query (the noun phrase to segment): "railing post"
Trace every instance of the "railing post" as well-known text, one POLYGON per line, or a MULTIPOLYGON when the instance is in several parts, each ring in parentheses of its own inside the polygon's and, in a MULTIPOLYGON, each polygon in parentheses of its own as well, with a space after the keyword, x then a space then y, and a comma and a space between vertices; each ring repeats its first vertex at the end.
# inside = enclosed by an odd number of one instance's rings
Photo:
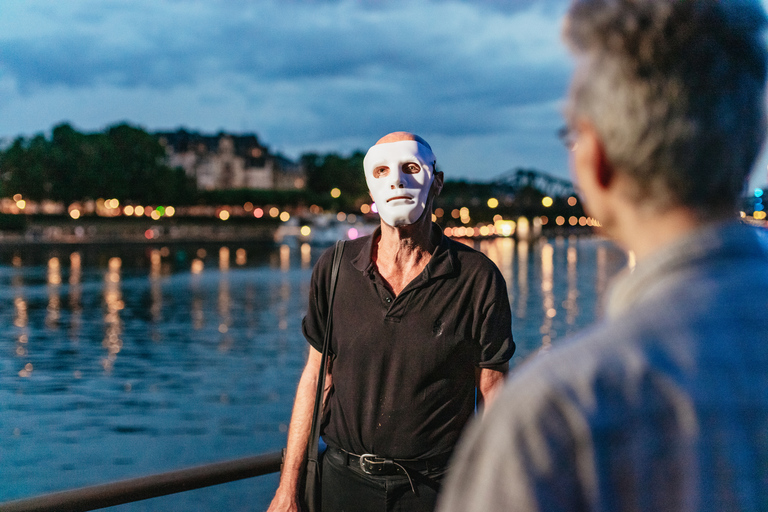
POLYGON ((83 512, 201 488, 272 473, 279 471, 282 459, 281 451, 261 455, 205 465, 153 475, 28 498, 0 504, 0 512, 83 512))

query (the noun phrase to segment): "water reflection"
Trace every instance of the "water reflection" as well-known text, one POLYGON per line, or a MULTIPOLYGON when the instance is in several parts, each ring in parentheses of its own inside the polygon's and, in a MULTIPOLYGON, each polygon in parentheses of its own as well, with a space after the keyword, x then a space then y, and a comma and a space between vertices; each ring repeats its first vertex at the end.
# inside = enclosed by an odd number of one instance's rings
POLYGON ((286 244, 280 245, 280 269, 285 272, 290 269, 290 246, 286 244))
POLYGON ((540 329, 542 349, 547 350, 551 347, 553 318, 558 314, 555 308, 553 288, 554 284, 554 265, 553 261, 554 249, 551 244, 547 243, 542 246, 540 251, 541 261, 541 285, 543 320, 540 329))
POLYGON ((62 281, 60 261, 57 257, 51 257, 48 262, 48 272, 47 276, 48 292, 48 299, 47 312, 45 320, 46 327, 53 330, 57 329, 60 317, 60 290, 62 281))
POLYGON ((247 262, 247 252, 244 248, 239 248, 236 252, 236 263, 238 266, 242 266, 246 264, 247 262))
POLYGON ((108 354, 102 360, 102 365, 105 371, 109 373, 113 369, 117 354, 121 351, 123 344, 122 337, 122 321, 120 317, 120 313, 124 307, 124 303, 122 299, 122 293, 120 285, 120 272, 122 264, 121 258, 117 257, 113 257, 109 259, 108 271, 105 275, 104 297, 104 301, 106 308, 106 312, 104 316, 104 324, 105 334, 102 343, 108 354))
POLYGON ((311 257, 312 253, 310 244, 306 243, 302 243, 300 248, 301 254, 301 268, 305 269, 310 267, 311 262, 311 257))
POLYGON ((577 300, 579 296, 578 285, 578 274, 577 270, 578 254, 578 250, 576 246, 577 240, 575 237, 569 237, 569 245, 567 249, 567 296, 564 305, 566 312, 566 323, 570 326, 574 326, 579 310, 577 300))
POLYGON ((230 251, 228 247, 221 247, 219 250, 219 269, 223 272, 229 270, 230 262, 230 251))
POLYGON ((74 252, 69 255, 70 264, 68 306, 69 304, 70 316, 68 331, 69 339, 75 342, 79 341, 79 335, 83 312, 82 303, 82 291, 81 278, 82 280, 81 256, 79 252, 74 252))
POLYGON ((232 325, 231 308, 230 283, 227 275, 223 273, 219 279, 218 292, 218 303, 219 325, 218 330, 221 335, 220 341, 218 349, 223 352, 227 351, 231 348, 233 341, 232 336, 228 334, 231 323, 232 325))
MULTIPOLYGON (((65 252, 60 249, 0 252, 0 293, 6 293, 6 309, 1 308, 0 353, 6 354, 0 374, 0 401, 11 413, 7 432, 19 432, 3 448, 5 480, 0 482, 0 500, 91 484, 227 458, 251 455, 282 447, 296 385, 308 350, 301 333, 301 321, 306 307, 312 265, 326 248, 303 244, 274 246, 209 244, 195 247, 80 248, 65 252), (56 489, 44 484, 54 480, 56 489)), ((596 239, 569 238, 556 240, 466 240, 496 263, 507 283, 513 315, 513 330, 518 349, 512 367, 544 347, 556 346, 560 338, 594 320, 611 276, 626 266, 626 257, 606 242, 596 239)), ((229 509, 218 490, 204 508, 211 510, 229 509)), ((199 509, 194 502, 186 507, 175 503, 135 510, 199 509)))
POLYGON ((519 319, 526 319, 528 297, 529 292, 528 285, 528 277, 529 267, 528 263, 529 247, 529 242, 526 240, 520 240, 517 245, 518 274, 517 285, 517 290, 518 294, 517 301, 516 317, 519 319))

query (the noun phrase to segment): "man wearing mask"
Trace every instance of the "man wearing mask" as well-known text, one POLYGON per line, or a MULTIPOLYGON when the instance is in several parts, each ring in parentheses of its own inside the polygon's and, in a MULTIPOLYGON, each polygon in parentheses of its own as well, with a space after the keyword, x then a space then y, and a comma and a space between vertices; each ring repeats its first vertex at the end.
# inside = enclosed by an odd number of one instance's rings
MULTIPOLYGON (((457 439, 476 406, 476 391, 482 401, 489 402, 502 382, 515 347, 511 333, 511 314, 505 281, 493 263, 482 254, 444 236, 431 219, 432 204, 443 186, 443 174, 435 169, 436 160, 430 147, 422 138, 407 132, 394 132, 380 139, 368 152, 364 160, 365 178, 381 219, 380 227, 370 236, 347 242, 340 267, 332 314, 331 359, 321 432, 328 447, 323 460, 322 503, 324 512, 382 510, 433 511, 439 486, 457 439), (366 461, 389 461, 371 472, 366 461)), ((302 329, 311 346, 308 361, 298 386, 280 485, 269 511, 298 510, 298 487, 303 470, 320 365, 322 344, 328 310, 328 297, 333 251, 324 252, 313 271, 308 310, 302 329)))
POLYGON ((768 510, 768 255, 756 229, 739 223, 739 201, 765 136, 766 16, 758 0, 573 0, 565 25, 565 37, 577 58, 566 111, 572 167, 586 210, 601 222, 605 233, 636 256, 636 267, 614 283, 603 321, 520 368, 480 423, 472 427, 460 449, 441 498, 441 512, 552 511, 714 512, 768 510))

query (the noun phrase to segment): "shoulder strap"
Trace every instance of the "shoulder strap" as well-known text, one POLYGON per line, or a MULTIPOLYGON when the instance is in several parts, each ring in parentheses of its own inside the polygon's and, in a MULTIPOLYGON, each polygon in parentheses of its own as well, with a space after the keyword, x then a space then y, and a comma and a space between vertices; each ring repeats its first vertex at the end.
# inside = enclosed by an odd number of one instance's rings
POLYGON ((332 268, 327 312, 326 327, 324 337, 320 368, 317 385, 312 424, 311 427, 308 448, 308 459, 317 461, 318 453, 319 427, 327 368, 328 353, 330 344, 332 325, 332 315, 336 284, 338 277, 338 273, 344 248, 345 241, 339 239, 336 243, 332 268))

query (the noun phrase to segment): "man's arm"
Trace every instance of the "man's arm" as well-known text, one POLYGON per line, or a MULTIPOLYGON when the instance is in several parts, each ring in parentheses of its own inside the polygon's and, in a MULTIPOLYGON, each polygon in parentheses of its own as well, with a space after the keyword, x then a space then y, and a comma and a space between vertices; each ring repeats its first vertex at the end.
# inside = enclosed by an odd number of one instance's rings
POLYGON ((301 510, 298 500, 298 487, 305 465, 306 450, 313 417, 315 399, 322 355, 314 348, 310 346, 308 360, 301 376, 297 390, 288 433, 287 445, 282 468, 279 486, 267 512, 288 511, 292 512, 301 510))
POLYGON ((502 366, 498 366, 493 369, 487 368, 476 368, 475 372, 476 380, 476 386, 478 390, 478 406, 482 405, 484 409, 490 405, 497 395, 503 385, 508 369, 508 362, 502 366))

